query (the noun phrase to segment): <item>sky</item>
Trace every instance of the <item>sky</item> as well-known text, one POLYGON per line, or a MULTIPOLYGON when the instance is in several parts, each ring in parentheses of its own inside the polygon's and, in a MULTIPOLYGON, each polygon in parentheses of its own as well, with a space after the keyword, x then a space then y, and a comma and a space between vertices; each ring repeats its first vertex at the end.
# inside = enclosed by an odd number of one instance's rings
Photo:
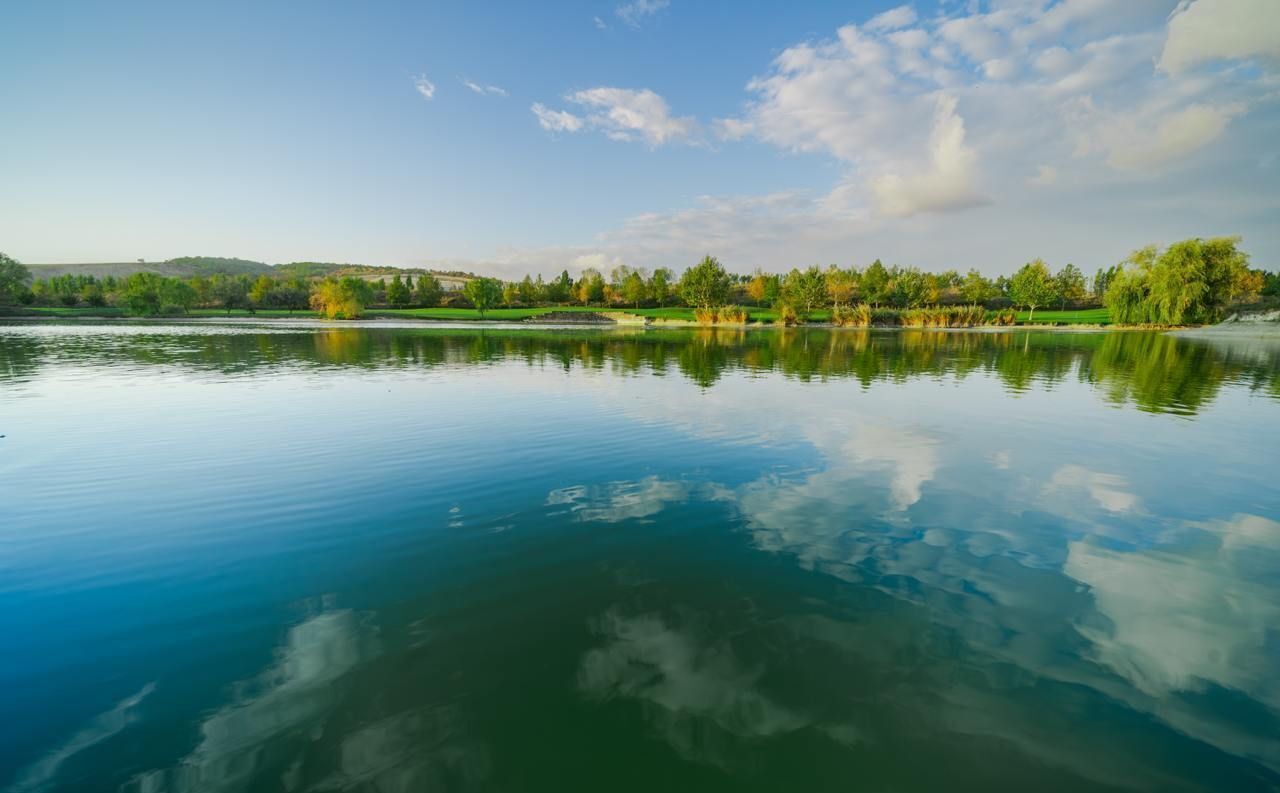
POLYGON ((26 263, 156 260, 189 255, 232 256, 275 263, 310 260, 467 270, 506 277, 627 265, 683 269, 709 253, 737 272, 871 261, 1006 274, 1034 257, 1093 271, 1146 244, 1237 233, 1258 267, 1280 267, 1280 4, 1275 0, 1027 0, 801 3, 650 0, 536 3, 48 2, 4 4, 0 21, 0 249, 26 263))

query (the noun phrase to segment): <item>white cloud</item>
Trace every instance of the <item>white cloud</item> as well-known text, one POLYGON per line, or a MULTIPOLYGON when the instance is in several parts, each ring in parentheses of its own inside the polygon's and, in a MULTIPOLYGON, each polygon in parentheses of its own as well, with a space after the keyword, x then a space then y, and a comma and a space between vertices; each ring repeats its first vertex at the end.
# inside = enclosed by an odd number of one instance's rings
POLYGON ((425 75, 418 75, 413 80, 413 84, 415 89, 424 99, 429 100, 433 99, 436 89, 435 84, 428 79, 425 75))
POLYGON ((873 31, 883 31, 894 30, 909 26, 915 23, 917 19, 916 11, 909 5, 903 5, 881 13, 865 23, 864 28, 873 31))
POLYGON ((586 121, 593 127, 601 130, 612 139, 623 141, 642 139, 651 146, 689 139, 697 127, 692 117, 673 117, 665 100, 649 89, 637 90, 609 87, 598 87, 575 92, 567 96, 566 100, 592 109, 586 121))
POLYGON ((608 28, 608 26, 600 16, 593 17, 593 22, 596 28, 600 30, 604 30, 608 28))
POLYGON ((942 39, 955 47, 976 63, 993 59, 1005 54, 1007 44, 1003 32, 993 25, 988 17, 980 15, 974 15, 952 19, 940 25, 938 32, 942 39))
POLYGON ((652 16, 669 6, 669 0, 634 0, 619 6, 615 10, 615 15, 630 27, 639 27, 645 18, 652 16))
MULTIPOLYGON (((894 29, 887 23, 842 26, 827 38, 794 42, 747 84, 747 100, 738 115, 709 120, 707 136, 719 141, 757 140, 788 152, 832 157, 839 169, 828 186, 798 190, 787 184, 760 195, 701 196, 688 205, 633 216, 583 244, 544 251, 511 251, 512 260, 598 255, 647 266, 709 250, 751 266, 788 266, 798 258, 842 260, 852 250, 884 251, 941 264, 959 255, 972 262, 1002 260, 1000 251, 965 231, 965 222, 951 217, 990 200, 1018 227, 1039 217, 1050 200, 1061 218, 1071 218, 1068 201, 1087 200, 1093 209, 1114 201, 1134 212, 1134 200, 1158 184, 1194 206, 1203 195, 1206 213, 1255 239, 1260 235, 1209 199, 1210 180, 1191 181, 1191 167, 1178 167, 1195 152, 1197 167, 1235 163, 1243 156, 1219 144, 1251 110, 1261 115, 1277 85, 1275 77, 1237 69, 1171 76, 1153 68, 1165 44, 1165 26, 1176 0, 1132 0, 1121 7, 1099 0, 1060 0, 1051 4, 1032 1, 993 3, 988 14, 953 8, 894 29), (1070 172, 1071 191, 1038 189, 1070 172)), ((663 98, 651 92, 599 87, 565 97, 588 108, 564 123, 652 146, 701 141, 702 128, 693 117, 674 117, 663 98)), ((1094 225, 1086 243, 1064 220, 1049 231, 1015 233, 1020 250, 1115 258, 1134 245, 1132 238, 1176 234, 1192 220, 1153 210, 1139 221, 1094 225)), ((1258 200, 1266 187, 1256 185, 1243 191, 1258 200)))
POLYGON ((584 124, 583 119, 568 112, 551 110, 540 103, 535 103, 531 106, 531 110, 537 118, 540 126, 544 129, 550 131, 577 132, 583 128, 584 124))
POLYGON ((504 89, 494 85, 481 84, 468 79, 462 79, 464 85, 476 94, 506 97, 509 93, 504 89))
POLYGON ((1233 118, 1243 113, 1245 109, 1241 103, 1221 105, 1194 104, 1157 119, 1152 126, 1121 127, 1113 136, 1107 163, 1120 170, 1148 170, 1181 160, 1219 137, 1233 118))
POLYGON ((1176 75, 1204 61, 1257 58, 1280 61, 1280 10, 1274 0, 1184 0, 1170 17, 1167 38, 1158 63, 1159 69, 1176 75))
POLYGON ((728 118, 723 119, 715 119, 714 126, 717 136, 723 140, 739 140, 750 135, 753 129, 751 123, 740 119, 728 118))
POLYGON ((990 202, 973 189, 975 156, 973 150, 965 145, 965 129, 963 120, 955 113, 955 98, 943 96, 938 99, 929 147, 929 168, 903 174, 892 172, 875 177, 870 184, 881 212, 891 216, 904 216, 921 212, 957 210, 990 202))

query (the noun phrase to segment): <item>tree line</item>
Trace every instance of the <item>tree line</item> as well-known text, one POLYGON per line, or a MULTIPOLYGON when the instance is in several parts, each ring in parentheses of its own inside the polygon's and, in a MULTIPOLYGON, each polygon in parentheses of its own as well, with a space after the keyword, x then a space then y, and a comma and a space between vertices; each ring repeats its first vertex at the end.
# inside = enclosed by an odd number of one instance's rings
POLYGON ((677 277, 671 268, 615 267, 608 276, 590 267, 575 279, 566 271, 549 280, 531 274, 516 282, 473 276, 459 292, 446 292, 435 275, 398 275, 373 281, 351 275, 323 277, 213 274, 182 278, 140 272, 123 278, 67 275, 33 281, 24 266, 0 253, 0 302, 57 306, 118 306, 137 316, 179 313, 195 308, 296 311, 310 309, 330 318, 355 318, 370 307, 405 308, 455 307, 476 309, 482 317, 490 309, 573 305, 616 309, 679 306, 690 308, 701 322, 744 322, 744 306, 772 308, 784 324, 799 323, 824 310, 835 324, 856 325, 883 324, 950 325, 992 321, 978 309, 1027 309, 1031 321, 1039 309, 1109 307, 1114 321, 1124 324, 1181 325, 1218 321, 1229 305, 1259 297, 1280 298, 1280 273, 1251 268, 1238 237, 1184 240, 1164 248, 1144 247, 1116 265, 1098 269, 1091 278, 1070 262, 1054 272, 1042 259, 1031 260, 1009 276, 989 278, 977 270, 929 272, 910 266, 886 266, 878 259, 864 267, 816 266, 779 273, 731 274, 715 257, 707 256, 677 277))

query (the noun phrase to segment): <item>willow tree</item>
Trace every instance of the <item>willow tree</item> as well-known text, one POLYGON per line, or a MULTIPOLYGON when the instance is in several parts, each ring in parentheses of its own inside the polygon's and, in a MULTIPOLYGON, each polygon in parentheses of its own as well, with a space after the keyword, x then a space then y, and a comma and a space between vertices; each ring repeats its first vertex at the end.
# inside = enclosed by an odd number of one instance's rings
POLYGON ((1221 237, 1206 239, 1188 239, 1174 244, 1162 252, 1153 245, 1136 251, 1122 263, 1108 286, 1104 301, 1116 321, 1125 324, 1145 324, 1176 325, 1210 323, 1220 320, 1227 306, 1256 290, 1256 280, 1250 274, 1247 255, 1238 249, 1240 237, 1221 237))

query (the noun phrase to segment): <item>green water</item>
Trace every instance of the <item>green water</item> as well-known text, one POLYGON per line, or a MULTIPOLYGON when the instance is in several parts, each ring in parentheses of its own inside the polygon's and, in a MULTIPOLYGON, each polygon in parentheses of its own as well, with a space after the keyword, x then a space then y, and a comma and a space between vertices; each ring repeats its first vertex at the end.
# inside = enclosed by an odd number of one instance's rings
POLYGON ((0 324, 0 757, 0 791, 597 791, 1278 790, 1280 779, 1280 348, 1258 342, 1210 344, 1153 333, 686 332, 322 326, 307 323, 59 324, 0 324))

